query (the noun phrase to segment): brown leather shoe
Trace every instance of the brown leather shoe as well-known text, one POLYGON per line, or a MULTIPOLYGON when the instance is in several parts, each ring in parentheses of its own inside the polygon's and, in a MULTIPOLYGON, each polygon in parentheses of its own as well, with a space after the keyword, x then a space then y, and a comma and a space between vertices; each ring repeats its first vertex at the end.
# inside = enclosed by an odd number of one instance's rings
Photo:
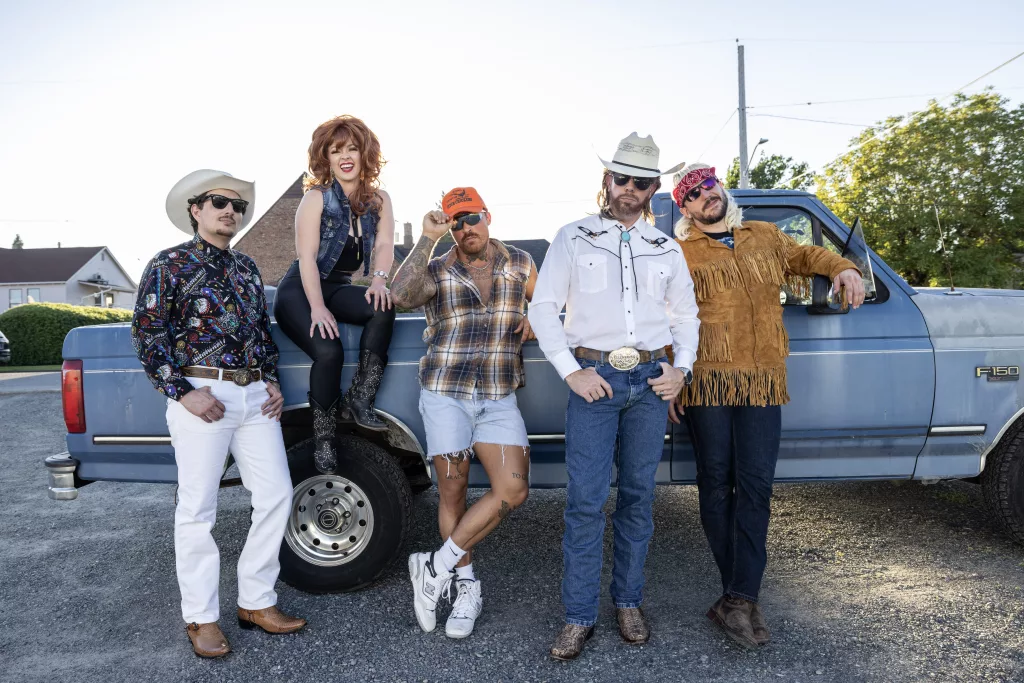
POLYGON ((757 648, 758 644, 754 637, 750 616, 753 604, 745 599, 723 596, 707 611, 707 617, 722 629, 735 642, 746 648, 753 649, 757 648))
POLYGON ((556 660, 565 661, 573 660, 579 656, 583 649, 585 642, 593 636, 594 628, 570 624, 566 624, 556 638, 554 643, 549 652, 550 656, 556 660))
POLYGON ((754 603, 752 607, 750 621, 751 621, 753 637, 759 646, 763 646, 769 643, 771 639, 764 615, 758 604, 754 603))
POLYGON ((186 631, 191 642, 196 655, 206 658, 214 658, 227 655, 231 649, 224 635, 216 622, 200 624, 194 622, 186 625, 186 631))
POLYGON ((631 644, 644 644, 650 639, 650 628, 640 608, 616 608, 616 614, 621 636, 627 642, 631 644))
POLYGON ((258 626, 267 633, 276 634, 292 633, 301 629, 307 624, 305 619, 284 615, 275 605, 261 610, 249 610, 238 607, 238 618, 239 626, 244 629, 251 629, 258 626))

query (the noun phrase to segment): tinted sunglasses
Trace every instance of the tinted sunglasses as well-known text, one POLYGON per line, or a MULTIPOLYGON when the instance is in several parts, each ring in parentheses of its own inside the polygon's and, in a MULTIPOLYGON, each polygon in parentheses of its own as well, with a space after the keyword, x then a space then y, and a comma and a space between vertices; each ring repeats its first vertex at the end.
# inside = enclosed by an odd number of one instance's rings
POLYGON ((644 191, 648 189, 658 180, 657 178, 639 177, 631 176, 619 173, 613 172, 612 176, 615 184, 619 186, 625 186, 631 179, 637 190, 644 191))
POLYGON ((215 194, 201 195, 193 199, 189 200, 189 204, 194 204, 200 207, 206 200, 210 200, 214 208, 218 210, 224 209, 230 203, 234 212, 244 215, 247 209, 249 202, 241 199, 234 199, 215 194))
POLYGON ((451 228, 452 231, 459 231, 463 229, 465 225, 475 226, 482 220, 484 213, 472 213, 470 214, 465 214, 455 219, 455 224, 451 228))
POLYGON ((717 178, 712 177, 704 180, 698 185, 689 191, 685 196, 685 200, 694 201, 700 197, 702 189, 709 191, 713 189, 718 182, 717 178))

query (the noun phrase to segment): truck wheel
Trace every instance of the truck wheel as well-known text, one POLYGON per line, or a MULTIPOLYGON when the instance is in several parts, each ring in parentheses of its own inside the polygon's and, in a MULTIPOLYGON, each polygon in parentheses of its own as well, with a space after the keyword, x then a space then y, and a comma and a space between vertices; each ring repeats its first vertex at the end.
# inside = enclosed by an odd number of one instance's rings
POLYGON ((981 476, 985 501, 1008 535, 1019 544, 1024 544, 1024 429, 1017 428, 1015 432, 1008 434, 997 447, 988 456, 985 469, 981 476))
POLYGON ((308 439, 288 448, 288 460, 294 490, 291 512, 280 552, 281 580, 300 590, 313 593, 354 591, 374 581, 397 556, 402 548, 410 526, 412 497, 409 485, 400 467, 385 450, 357 436, 340 434, 337 438, 339 453, 339 465, 336 473, 324 475, 316 471, 313 461, 314 439, 308 439))

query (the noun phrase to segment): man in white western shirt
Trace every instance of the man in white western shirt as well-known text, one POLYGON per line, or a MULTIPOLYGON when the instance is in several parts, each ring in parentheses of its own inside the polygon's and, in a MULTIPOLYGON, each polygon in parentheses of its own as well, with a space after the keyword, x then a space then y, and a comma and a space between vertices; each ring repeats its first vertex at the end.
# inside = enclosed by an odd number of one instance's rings
POLYGON ((605 518, 602 509, 609 493, 613 465, 618 465, 617 500, 612 519, 614 530, 614 560, 611 593, 621 634, 628 643, 645 644, 651 632, 640 609, 644 579, 643 568, 653 528, 652 510, 656 469, 662 457, 669 402, 689 382, 697 348, 699 324, 692 280, 678 244, 652 226, 651 198, 660 186, 659 176, 674 172, 658 170, 659 151, 651 137, 639 138, 635 132, 621 141, 611 162, 601 160, 605 167, 599 199, 600 213, 562 227, 554 238, 541 268, 528 316, 544 354, 571 388, 566 416, 566 459, 568 482, 563 545, 564 568, 562 591, 566 622, 549 653, 563 661, 577 657, 592 634, 598 613, 605 518), (563 306, 567 307, 564 326, 558 318, 563 306))

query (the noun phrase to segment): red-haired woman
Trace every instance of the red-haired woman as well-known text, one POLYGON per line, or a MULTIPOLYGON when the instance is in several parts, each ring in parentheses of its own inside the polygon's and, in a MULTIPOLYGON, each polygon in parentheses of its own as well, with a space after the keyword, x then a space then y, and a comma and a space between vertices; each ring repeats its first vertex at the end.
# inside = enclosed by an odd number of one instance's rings
POLYGON ((323 123, 314 131, 308 151, 309 172, 304 181, 306 192, 295 214, 297 258, 278 286, 274 308, 276 320, 287 336, 313 359, 310 375, 309 402, 314 414, 315 463, 320 472, 329 473, 338 465, 334 439, 337 413, 350 417, 362 428, 384 432, 388 426, 375 415, 374 401, 387 361, 395 314, 386 284, 393 260, 393 211, 389 195, 379 187, 378 177, 384 162, 376 135, 359 119, 345 114, 323 123), (344 358, 338 323, 362 325, 358 371, 348 392, 341 398, 340 384, 344 358), (352 275, 372 273, 373 277, 370 287, 353 286, 352 275))

